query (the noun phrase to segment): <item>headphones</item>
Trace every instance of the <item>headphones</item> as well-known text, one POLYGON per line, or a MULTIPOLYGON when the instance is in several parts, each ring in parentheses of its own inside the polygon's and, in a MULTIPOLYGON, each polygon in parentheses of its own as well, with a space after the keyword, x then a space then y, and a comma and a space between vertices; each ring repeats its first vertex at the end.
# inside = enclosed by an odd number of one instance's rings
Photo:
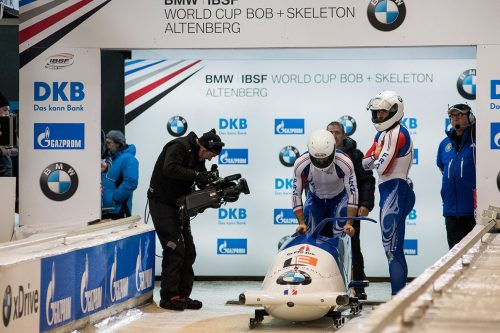
POLYGON ((449 114, 451 110, 455 109, 461 112, 466 112, 468 117, 469 125, 471 125, 475 123, 476 119, 474 115, 471 110, 470 106, 466 105, 468 104, 459 103, 451 106, 448 106, 448 114, 449 114))

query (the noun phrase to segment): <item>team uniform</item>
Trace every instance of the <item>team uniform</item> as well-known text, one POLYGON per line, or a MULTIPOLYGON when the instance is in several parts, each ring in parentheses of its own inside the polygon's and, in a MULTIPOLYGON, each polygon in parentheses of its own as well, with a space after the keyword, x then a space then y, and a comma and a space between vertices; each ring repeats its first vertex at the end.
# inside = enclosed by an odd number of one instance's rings
MULTIPOLYGON (((352 207, 357 208, 358 204, 358 196, 356 178, 352 162, 348 156, 340 150, 336 150, 333 163, 325 170, 321 170, 311 165, 310 155, 307 151, 294 162, 294 183, 292 201, 293 212, 295 213, 303 210, 305 222, 309 230, 313 230, 322 220, 326 218, 339 216, 346 217, 347 207, 352 207), (308 192, 306 202, 302 202, 302 193, 306 185, 308 188, 308 192)), ((335 235, 342 233, 346 220, 342 221, 335 221, 333 233, 335 235)))
POLYGON ((413 145, 408 130, 398 122, 390 128, 384 131, 378 132, 371 147, 365 155, 362 166, 366 169, 375 169, 379 176, 380 206, 380 223, 384 248, 389 264, 389 270, 393 296, 405 286, 408 270, 403 250, 406 218, 415 205, 415 195, 408 182, 408 175, 413 159, 413 145), (383 144, 379 157, 375 159, 374 154, 377 144, 383 144))

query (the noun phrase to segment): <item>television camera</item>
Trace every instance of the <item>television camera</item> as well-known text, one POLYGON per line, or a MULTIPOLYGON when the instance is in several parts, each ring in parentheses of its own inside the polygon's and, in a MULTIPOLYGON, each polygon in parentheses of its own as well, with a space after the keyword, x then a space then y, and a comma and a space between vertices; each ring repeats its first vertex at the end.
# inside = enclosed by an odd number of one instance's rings
POLYGON ((246 179, 241 178, 241 174, 235 174, 224 177, 219 177, 217 165, 213 164, 210 171, 207 171, 208 177, 206 182, 202 184, 197 183, 197 185, 200 189, 182 197, 176 201, 179 208, 180 217, 183 221, 195 216, 208 208, 218 208, 223 204, 227 202, 234 202, 238 200, 241 193, 248 194, 250 193, 246 179))

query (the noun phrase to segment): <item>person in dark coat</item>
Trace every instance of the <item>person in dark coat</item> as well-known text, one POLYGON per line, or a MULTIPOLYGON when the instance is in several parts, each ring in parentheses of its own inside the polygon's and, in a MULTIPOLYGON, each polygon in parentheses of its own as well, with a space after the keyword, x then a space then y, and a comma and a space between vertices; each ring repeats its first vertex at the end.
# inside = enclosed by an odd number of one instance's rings
MULTIPOLYGON (((358 209, 357 216, 363 217, 368 215, 370 211, 374 208, 375 179, 372 170, 363 170, 362 162, 364 155, 357 147, 356 141, 346 135, 345 128, 340 122, 335 121, 328 124, 327 128, 335 137, 337 148, 341 150, 350 157, 354 166, 357 181, 358 191, 358 209)), ((354 220, 353 225, 356 232, 352 238, 352 256, 353 280, 362 281, 366 279, 364 268, 364 261, 360 244, 360 221, 354 220)), ((364 288, 354 288, 358 298, 363 299, 367 298, 364 288)))
POLYGON ((163 251, 159 306, 166 309, 181 311, 185 309, 198 309, 202 308, 202 302, 189 298, 193 287, 194 275, 193 266, 196 256, 196 251, 189 220, 181 220, 177 203, 178 199, 193 192, 195 184, 201 187, 206 185, 210 176, 205 166, 205 161, 210 160, 220 154, 224 144, 213 128, 211 131, 205 133, 199 138, 194 132, 190 132, 187 136, 174 139, 165 145, 156 162, 151 178, 148 196, 151 216, 163 251))

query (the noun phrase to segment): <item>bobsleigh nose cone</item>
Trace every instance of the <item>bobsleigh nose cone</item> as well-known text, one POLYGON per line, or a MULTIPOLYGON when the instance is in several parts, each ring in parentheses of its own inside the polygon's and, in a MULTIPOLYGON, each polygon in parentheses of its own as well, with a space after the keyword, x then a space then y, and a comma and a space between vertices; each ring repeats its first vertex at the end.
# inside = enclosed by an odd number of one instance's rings
POLYGON ((239 303, 241 304, 245 304, 246 302, 246 298, 244 294, 245 293, 241 293, 239 296, 239 303))

